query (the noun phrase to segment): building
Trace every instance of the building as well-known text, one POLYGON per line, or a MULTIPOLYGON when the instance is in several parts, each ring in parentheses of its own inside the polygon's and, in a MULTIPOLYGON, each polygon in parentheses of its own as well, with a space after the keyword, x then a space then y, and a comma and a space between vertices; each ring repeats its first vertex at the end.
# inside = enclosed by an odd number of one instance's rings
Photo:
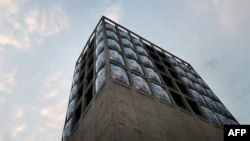
POLYGON ((65 123, 63 131, 62 141, 157 141, 205 141, 210 140, 215 141, 219 141, 223 140, 223 124, 239 124, 232 115, 190 64, 143 38, 131 31, 105 17, 102 17, 90 37, 79 58, 76 63, 71 91, 65 123))

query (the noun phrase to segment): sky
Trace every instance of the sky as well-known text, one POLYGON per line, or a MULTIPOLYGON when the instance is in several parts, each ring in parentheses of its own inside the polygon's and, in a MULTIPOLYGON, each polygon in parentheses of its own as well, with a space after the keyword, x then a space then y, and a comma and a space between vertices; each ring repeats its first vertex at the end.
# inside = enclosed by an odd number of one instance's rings
POLYGON ((157 0, 153 1, 137 0, 68 0, 0 0, 0 120, 0 141, 52 141, 61 140, 62 133, 74 70, 74 66, 86 42, 102 15, 111 19, 166 50, 190 63, 229 110, 241 124, 250 124, 250 95, 249 91, 250 85, 250 61, 249 57, 250 49, 250 0, 157 0))

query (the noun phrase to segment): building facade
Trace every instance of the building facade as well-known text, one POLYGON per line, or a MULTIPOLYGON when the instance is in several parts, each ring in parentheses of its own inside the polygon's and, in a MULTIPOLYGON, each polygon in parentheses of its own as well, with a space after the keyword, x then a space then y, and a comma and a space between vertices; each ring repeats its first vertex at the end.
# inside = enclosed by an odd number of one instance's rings
POLYGON ((76 62, 72 85, 62 138, 62 141, 147 141, 205 141, 209 140, 214 141, 219 141, 223 140, 223 124, 239 124, 236 120, 190 64, 143 38, 131 31, 105 17, 102 17, 90 37, 79 58, 76 62))

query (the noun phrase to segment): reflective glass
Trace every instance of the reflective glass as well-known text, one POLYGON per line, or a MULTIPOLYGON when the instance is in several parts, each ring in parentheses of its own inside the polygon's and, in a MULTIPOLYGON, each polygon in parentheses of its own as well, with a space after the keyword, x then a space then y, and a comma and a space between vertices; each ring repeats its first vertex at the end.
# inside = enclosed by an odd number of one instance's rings
POLYGON ((132 77, 135 88, 136 88, 143 91, 149 93, 147 94, 151 94, 150 88, 149 88, 148 84, 145 79, 137 75, 133 74, 132 73, 132 77))
POLYGON ((106 29, 111 31, 116 32, 116 31, 115 27, 109 24, 106 24, 106 29))
POLYGON ((96 63, 96 73, 100 68, 102 64, 103 64, 105 59, 105 55, 103 51, 102 54, 101 52, 97 58, 96 63))
POLYGON ((75 73, 73 79, 73 85, 74 85, 78 82, 79 78, 79 73, 75 73))
POLYGON ((79 72, 81 67, 81 64, 79 63, 77 63, 75 69, 75 73, 79 72))
POLYGON ((104 67, 99 71, 99 73, 97 75, 95 83, 96 88, 96 92, 99 90, 104 83, 106 79, 106 71, 104 67))
POLYGON ((190 69, 190 71, 194 76, 199 77, 198 73, 196 71, 192 69, 190 69))
POLYGON ((142 42, 138 39, 133 38, 135 39, 133 39, 134 44, 139 46, 143 46, 142 42))
POLYGON ((231 114, 230 113, 224 105, 218 102, 215 102, 219 110, 223 115, 227 116, 231 116, 231 114))
POLYGON ((125 49, 125 54, 129 56, 134 59, 138 59, 137 55, 136 54, 131 48, 126 48, 125 46, 124 51, 125 49))
POLYGON ((205 101, 206 101, 209 108, 214 110, 217 111, 218 111, 218 109, 216 105, 213 100, 212 100, 208 97, 204 96, 205 101))
POLYGON ((127 59, 128 63, 130 69, 140 73, 143 74, 144 74, 140 65, 137 61, 131 59, 127 59))
POLYGON ((183 64, 180 64, 180 66, 183 70, 187 72, 189 70, 187 66, 183 64))
POLYGON ((151 67, 153 67, 153 65, 151 61, 150 61, 148 57, 140 55, 140 59, 142 63, 151 67))
POLYGON ((174 66, 174 68, 178 74, 182 75, 180 76, 185 76, 185 72, 179 67, 178 66, 174 66))
POLYGON ((73 97, 74 98, 77 92, 77 85, 74 85, 71 89, 70 99, 71 101, 73 97))
POLYGON ((186 76, 193 82, 197 82, 197 81, 194 75, 190 73, 186 73, 186 76))
POLYGON ((203 87, 196 83, 194 83, 194 85, 199 93, 205 95, 206 95, 206 93, 203 87))
POLYGON ((218 100, 217 96, 213 93, 213 91, 209 89, 205 89, 208 96, 213 99, 216 100, 218 100))
POLYGON ((74 99, 69 103, 66 116, 68 120, 69 116, 70 117, 73 112, 75 108, 75 100, 74 99))
POLYGON ((124 38, 129 39, 129 35, 126 33, 122 31, 119 32, 121 37, 124 38))
POLYGON ((100 34, 101 31, 102 33, 103 27, 101 24, 97 29, 97 33, 96 31, 97 35, 100 34))
POLYGON ((100 52, 102 52, 104 48, 104 44, 102 40, 97 46, 96 51, 96 56, 98 56, 100 52))
POLYGON ((122 43, 124 47, 128 47, 134 49, 134 48, 131 42, 127 39, 122 38, 122 43))
POLYGON ((229 119, 228 120, 231 124, 232 125, 239 125, 236 121, 229 119))
POLYGON ((153 69, 145 67, 145 70, 146 74, 149 78, 158 82, 161 82, 159 76, 158 75, 153 69))
POLYGON ((191 89, 189 89, 190 92, 193 98, 199 103, 203 105, 206 105, 206 103, 202 96, 196 91, 191 89))
POLYGON ((70 118, 70 120, 66 122, 66 124, 64 128, 63 135, 63 141, 68 141, 68 138, 71 132, 72 126, 72 118, 70 118))
POLYGON ((103 39, 103 32, 101 32, 96 38, 96 44, 98 45, 103 39))
POLYGON ((204 86, 204 87, 208 88, 207 84, 200 78, 197 78, 198 81, 200 85, 204 86))
POLYGON ((220 114, 216 113, 217 119, 219 119, 219 120, 222 126, 223 125, 230 125, 230 123, 225 117, 220 114))
POLYGON ((220 124, 218 120, 212 111, 207 108, 206 108, 202 106, 201 107, 202 109, 207 118, 212 122, 218 124, 220 124))
POLYGON ((122 55, 121 57, 121 53, 120 55, 117 51, 111 50, 109 48, 109 56, 110 60, 116 61, 117 62, 123 65, 124 65, 124 61, 122 55))
POLYGON ((137 46, 136 47, 136 48, 140 55, 141 54, 147 56, 148 56, 147 52, 146 51, 143 47, 137 46))
POLYGON ((177 61, 172 58, 169 58, 169 61, 172 65, 177 66, 179 65, 177 61))
POLYGON ((160 86, 156 84, 152 83, 151 82, 153 90, 157 97, 158 98, 165 101, 169 103, 171 103, 170 97, 169 96, 167 92, 160 86))
POLYGON ((112 39, 108 39, 108 46, 119 51, 121 51, 121 47, 120 46, 116 41, 112 39))
POLYGON ((190 88, 194 88, 194 86, 192 82, 187 78, 185 77, 181 77, 181 79, 184 83, 184 84, 190 88))
POLYGON ((113 39, 117 41, 118 41, 118 37, 117 36, 114 32, 107 30, 106 33, 107 33, 107 37, 111 39, 113 39))
POLYGON ((127 83, 125 84, 130 85, 129 82, 128 77, 126 71, 122 68, 115 65, 111 64, 111 75, 113 79, 116 79, 121 81, 122 82, 127 83))

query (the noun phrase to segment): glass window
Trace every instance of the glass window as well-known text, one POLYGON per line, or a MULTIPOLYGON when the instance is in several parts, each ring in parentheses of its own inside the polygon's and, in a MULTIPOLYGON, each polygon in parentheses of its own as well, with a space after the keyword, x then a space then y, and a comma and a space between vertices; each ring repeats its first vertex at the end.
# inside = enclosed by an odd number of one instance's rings
POLYGON ((143 91, 149 93, 147 94, 151 94, 150 88, 149 88, 148 84, 145 79, 137 75, 133 74, 132 73, 132 77, 135 88, 136 88, 143 91))
POLYGON ((96 45, 98 45, 103 39, 103 32, 101 32, 96 38, 96 45))
POLYGON ((96 31, 97 35, 101 32, 102 32, 103 28, 103 26, 101 24, 97 29, 97 33, 96 31))
POLYGON ((138 39, 134 38, 133 41, 135 44, 135 45, 142 46, 143 46, 142 42, 138 39))
POLYGON ((124 51, 125 49, 125 54, 129 56, 134 59, 138 59, 137 55, 136 54, 131 48, 126 48, 125 46, 124 51))
POLYGON ((99 54, 98 58, 97 56, 96 65, 96 73, 100 68, 102 64, 103 64, 105 59, 105 55, 103 51, 101 54, 99 54))
POLYGON ((195 76, 194 75, 190 73, 186 73, 186 76, 193 82, 197 82, 195 76))
POLYGON ((80 71, 81 65, 80 63, 77 63, 75 69, 75 73, 78 73, 80 71))
POLYGON ((213 91, 209 89, 205 89, 208 96, 213 99, 216 100, 218 100, 217 96, 213 93, 213 91))
POLYGON ((144 74, 140 65, 137 61, 131 59, 127 59, 128 63, 130 69, 140 73, 143 74, 144 74))
POLYGON ((134 49, 134 48, 131 42, 127 39, 122 38, 122 43, 124 47, 128 47, 134 49))
POLYGON ((70 100, 72 100, 75 96, 77 92, 77 85, 74 85, 71 89, 70 100))
POLYGON ((177 66, 179 65, 177 61, 172 58, 169 58, 169 61, 172 65, 177 66))
POLYGON ((113 39, 117 41, 118 41, 118 37, 117 36, 114 32, 107 30, 106 33, 107 33, 107 37, 111 39, 113 39))
POLYGON ((64 128, 63 135, 63 141, 68 141, 68 138, 71 132, 72 124, 72 118, 70 118, 70 120, 66 122, 66 124, 64 128))
POLYGON ((161 82, 159 76, 158 75, 153 69, 145 67, 145 70, 146 74, 149 78, 158 82, 161 82))
POLYGON ((143 47, 137 46, 136 47, 137 51, 141 54, 147 56, 148 56, 147 52, 146 51, 143 47))
POLYGON ((231 116, 231 114, 230 113, 224 105, 218 102, 215 102, 219 110, 222 114, 227 116, 231 116))
POLYGON ((184 83, 184 84, 190 88, 194 88, 193 84, 189 79, 185 77, 181 77, 181 79, 184 83))
POLYGON ((108 39, 108 46, 119 51, 121 51, 121 47, 120 46, 116 41, 112 39, 108 39))
POLYGON ((171 103, 170 97, 169 96, 167 92, 160 86, 156 84, 152 83, 151 82, 153 90, 157 97, 158 98, 165 101, 169 103, 171 103))
POLYGON ((207 108, 206 108, 202 106, 201 107, 204 113, 209 120, 214 123, 219 124, 219 121, 218 120, 212 111, 207 108))
POLYGON ((115 65, 111 64, 111 75, 113 79, 116 79, 121 81, 127 84, 128 85, 130 85, 126 71, 122 68, 115 65))
POLYGON ((225 117, 220 114, 216 113, 217 119, 220 121, 221 125, 229 125, 230 123, 225 117))
POLYGON ((116 32, 116 31, 115 27, 109 24, 106 24, 106 29, 111 31, 116 32))
POLYGON ((75 108, 75 100, 74 99, 69 103, 66 116, 67 118, 68 119, 71 115, 75 108))
POLYGON ((126 33, 122 31, 119 32, 121 37, 124 38, 129 39, 129 35, 126 33))
POLYGON ((236 121, 229 119, 228 120, 231 124, 232 125, 239 125, 236 121))
POLYGON ((187 72, 189 70, 187 66, 183 64, 180 64, 180 66, 183 70, 187 72))
POLYGON ((79 73, 75 73, 73 79, 73 85, 74 85, 78 82, 79 78, 79 73))
POLYGON ((208 88, 207 84, 200 78, 197 78, 198 81, 200 85, 204 86, 204 87, 208 88))
POLYGON ((197 91, 190 89, 189 90, 190 92, 192 97, 199 103, 202 105, 206 105, 206 103, 202 96, 203 95, 200 95, 197 91))
POLYGON ((152 67, 153 67, 153 65, 151 61, 150 61, 148 57, 140 55, 141 62, 146 65, 152 67))
POLYGON ((176 66, 174 68, 178 74, 182 75, 180 76, 185 76, 185 73, 180 67, 176 66))
POLYGON ((120 55, 122 54, 120 54, 116 51, 109 49, 109 56, 110 60, 112 60, 121 64, 124 65, 124 61, 122 56, 120 55))
POLYGON ((104 46, 103 41, 102 41, 97 45, 96 52, 96 56, 98 56, 100 52, 102 52, 104 48, 104 46))
POLYGON ((99 73, 97 75, 95 83, 96 88, 96 92, 99 90, 104 83, 106 79, 106 71, 104 67, 99 71, 99 73))
POLYGON ((214 110, 217 111, 218 111, 218 109, 216 105, 213 100, 212 100, 208 97, 204 96, 205 100, 206 101, 209 108, 214 110))
POLYGON ((203 87, 196 83, 194 83, 194 85, 199 93, 205 95, 206 95, 206 93, 203 87))
POLYGON ((190 71, 194 76, 199 77, 198 73, 196 71, 192 69, 190 69, 190 71))

